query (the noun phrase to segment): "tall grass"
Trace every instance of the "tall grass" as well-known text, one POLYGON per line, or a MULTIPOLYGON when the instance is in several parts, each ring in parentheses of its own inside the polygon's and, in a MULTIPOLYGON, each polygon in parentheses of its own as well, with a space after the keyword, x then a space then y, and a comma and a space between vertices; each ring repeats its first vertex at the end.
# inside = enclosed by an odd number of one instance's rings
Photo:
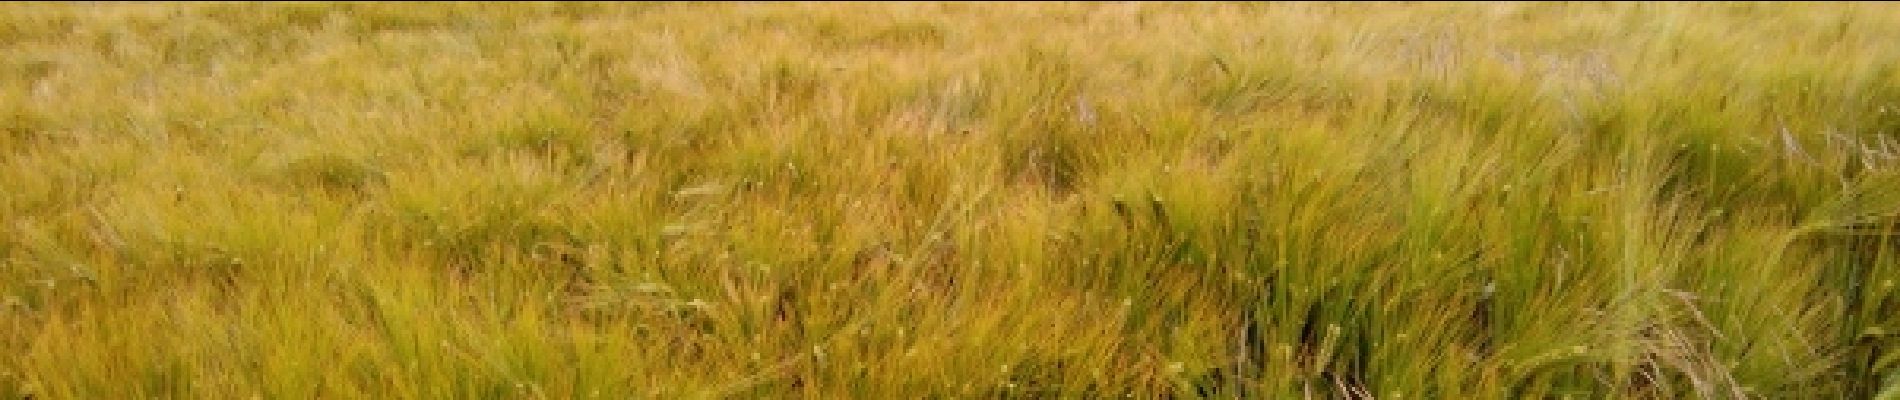
POLYGON ((509 3, 7 4, 0 9, 0 398, 990 398, 1900 398, 1900 41, 1900 7, 1874 3, 1747 3, 1037 3, 509 3))

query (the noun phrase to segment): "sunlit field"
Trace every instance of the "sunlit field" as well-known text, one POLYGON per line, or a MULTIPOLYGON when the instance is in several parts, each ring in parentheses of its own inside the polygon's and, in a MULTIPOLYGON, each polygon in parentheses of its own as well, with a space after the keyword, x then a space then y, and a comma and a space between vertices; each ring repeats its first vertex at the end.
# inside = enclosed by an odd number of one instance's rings
POLYGON ((1900 399, 1900 6, 1879 3, 10 3, 0 6, 0 399, 911 398, 1585 399, 1632 398, 1900 399))

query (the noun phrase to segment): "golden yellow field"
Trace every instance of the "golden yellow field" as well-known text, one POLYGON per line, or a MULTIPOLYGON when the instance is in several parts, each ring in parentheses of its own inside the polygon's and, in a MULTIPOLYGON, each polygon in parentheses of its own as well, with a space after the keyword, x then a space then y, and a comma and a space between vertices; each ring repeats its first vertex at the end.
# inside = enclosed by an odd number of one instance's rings
POLYGON ((1315 398, 1394 399, 1643 398, 1900 399, 1900 49, 1900 6, 1880 3, 1108 3, 75 3, 0 4, 0 399, 615 398, 1315 398))

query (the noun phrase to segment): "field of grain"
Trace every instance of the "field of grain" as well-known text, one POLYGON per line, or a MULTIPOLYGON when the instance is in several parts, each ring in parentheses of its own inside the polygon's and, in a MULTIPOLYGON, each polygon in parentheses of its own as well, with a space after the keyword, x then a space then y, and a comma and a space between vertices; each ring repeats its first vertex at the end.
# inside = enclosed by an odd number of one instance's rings
POLYGON ((1352 398, 1356 399, 1661 398, 1900 399, 1900 6, 1878 3, 127 3, 0 4, 0 399, 617 398, 1352 398))

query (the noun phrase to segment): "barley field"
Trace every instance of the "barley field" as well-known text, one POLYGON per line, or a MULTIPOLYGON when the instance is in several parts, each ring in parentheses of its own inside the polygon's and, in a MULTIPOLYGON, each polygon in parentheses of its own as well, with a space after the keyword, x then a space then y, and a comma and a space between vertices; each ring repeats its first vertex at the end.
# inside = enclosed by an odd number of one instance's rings
POLYGON ((1900 5, 1877 3, 1554 3, 867 3, 71 3, 0 3, 0 399, 904 398, 1591 399, 1900 399, 1900 5))

